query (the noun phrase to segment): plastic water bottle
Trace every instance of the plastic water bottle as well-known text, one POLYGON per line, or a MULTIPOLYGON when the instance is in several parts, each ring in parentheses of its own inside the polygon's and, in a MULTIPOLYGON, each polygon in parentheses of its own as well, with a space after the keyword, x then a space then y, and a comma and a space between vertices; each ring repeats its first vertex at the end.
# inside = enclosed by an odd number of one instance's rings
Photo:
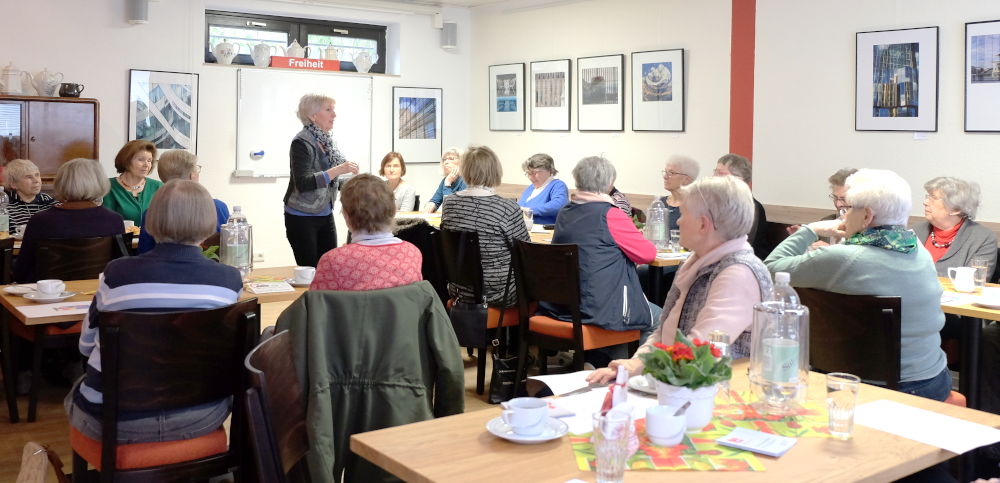
POLYGON ((240 206, 234 206, 233 211, 226 223, 220 227, 221 255, 222 263, 238 268, 244 280, 252 270, 252 227, 243 213, 240 206))
POLYGON ((9 201, 7 194, 0 189, 0 238, 8 238, 10 234, 10 218, 8 209, 9 201))
POLYGON ((658 200, 654 200, 654 202, 650 205, 647 216, 647 220, 645 228, 646 232, 646 238, 659 250, 668 248, 669 239, 667 236, 667 229, 664 206, 662 202, 658 200))
POLYGON ((769 300, 754 306, 754 319, 752 332, 750 382, 761 411, 772 414, 786 414, 791 411, 793 402, 804 402, 808 387, 809 355, 809 339, 808 308, 802 306, 798 295, 789 284, 789 273, 777 272, 769 300))

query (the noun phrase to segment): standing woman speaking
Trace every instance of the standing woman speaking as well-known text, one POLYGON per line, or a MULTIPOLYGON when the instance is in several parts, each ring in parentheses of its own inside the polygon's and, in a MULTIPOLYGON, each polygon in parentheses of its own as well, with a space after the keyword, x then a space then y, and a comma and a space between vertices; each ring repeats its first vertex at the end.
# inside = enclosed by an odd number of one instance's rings
POLYGON ((290 177, 284 200, 286 235, 290 243, 297 265, 315 267, 321 255, 336 247, 336 231, 332 211, 338 187, 336 177, 347 173, 358 174, 358 164, 348 161, 336 147, 330 133, 336 116, 334 99, 323 95, 307 94, 300 99, 297 115, 304 127, 291 142, 290 153, 290 177))

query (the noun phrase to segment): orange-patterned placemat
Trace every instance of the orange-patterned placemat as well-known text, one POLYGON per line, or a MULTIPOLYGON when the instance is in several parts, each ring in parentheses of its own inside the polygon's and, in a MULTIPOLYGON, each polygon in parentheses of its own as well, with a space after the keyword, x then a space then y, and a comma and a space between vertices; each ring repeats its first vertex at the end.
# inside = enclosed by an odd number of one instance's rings
MULTIPOLYGON (((808 401, 801 407, 795 409, 791 415, 783 416, 763 415, 748 403, 749 395, 732 392, 730 401, 718 395, 711 423, 700 432, 687 433, 680 444, 670 447, 657 446, 651 443, 645 433, 645 419, 639 419, 635 423, 640 445, 638 450, 628 461, 627 470, 684 470, 707 471, 765 471, 760 459, 750 452, 720 445, 715 442, 737 427, 741 427, 784 436, 797 437, 828 437, 827 412, 824 404, 808 401)), ((579 469, 595 471, 595 455, 590 433, 569 436, 569 440, 579 469)))

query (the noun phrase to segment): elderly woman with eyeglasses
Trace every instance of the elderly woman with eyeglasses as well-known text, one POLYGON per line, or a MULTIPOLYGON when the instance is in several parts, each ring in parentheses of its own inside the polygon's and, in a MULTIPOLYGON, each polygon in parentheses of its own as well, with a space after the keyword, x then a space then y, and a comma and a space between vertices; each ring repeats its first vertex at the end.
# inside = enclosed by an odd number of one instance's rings
POLYGON ((938 282, 933 260, 914 232, 906 228, 911 206, 911 192, 908 183, 893 171, 862 169, 847 178, 847 211, 843 220, 818 221, 808 224, 777 246, 764 263, 773 272, 790 272, 792 286, 819 289, 838 293, 901 297, 901 366, 899 391, 942 401, 950 395, 951 377, 947 369, 945 355, 941 349, 939 332, 944 324, 944 316, 940 307, 941 286, 938 282), (846 242, 808 251, 808 247, 821 236, 847 236, 846 242))
POLYGON ((659 318, 660 326, 647 339, 632 358, 612 361, 608 368, 596 371, 587 379, 592 382, 606 382, 614 378, 618 366, 624 366, 632 376, 640 374, 644 366, 638 355, 652 350, 655 343, 673 344, 678 329, 688 336, 706 339, 712 330, 722 330, 730 336, 732 353, 735 358, 749 356, 753 306, 766 298, 771 288, 770 275, 762 262, 755 256, 746 236, 753 219, 753 205, 749 187, 741 181, 729 176, 703 178, 681 189, 679 193, 683 199, 679 221, 681 244, 693 252, 692 256, 680 267, 669 291, 659 318))
POLYGON ((680 216, 680 190, 695 181, 699 173, 699 167, 696 161, 689 157, 680 155, 674 155, 667 159, 665 167, 661 172, 663 177, 663 186, 669 193, 659 199, 664 205, 667 218, 668 230, 679 230, 677 222, 680 216))
POLYGON ((997 253, 997 237, 993 231, 973 221, 980 203, 980 188, 977 183, 950 177, 937 177, 925 183, 924 214, 927 222, 915 224, 912 228, 920 241, 931 255, 939 274, 944 274, 949 267, 969 266, 973 258, 984 258, 991 262, 986 278, 992 277, 997 253))
POLYGON ((553 158, 545 153, 539 153, 532 156, 522 164, 522 168, 532 184, 525 189, 518 201, 518 205, 532 210, 534 224, 554 224, 559 211, 566 203, 568 199, 568 188, 564 182, 553 177, 559 172, 555 168, 553 158))
POLYGON ((460 149, 456 147, 451 147, 443 155, 441 161, 441 165, 444 177, 428 203, 424 206, 424 212, 429 213, 435 213, 442 204, 446 196, 447 197, 464 190, 468 187, 465 181, 461 175, 461 163, 462 153, 460 149))

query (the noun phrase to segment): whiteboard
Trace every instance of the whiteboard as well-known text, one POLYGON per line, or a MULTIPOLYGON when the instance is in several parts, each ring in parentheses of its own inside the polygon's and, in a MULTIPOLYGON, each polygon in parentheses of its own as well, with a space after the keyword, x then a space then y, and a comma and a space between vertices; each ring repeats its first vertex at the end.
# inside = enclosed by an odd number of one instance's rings
POLYGON ((372 78, 367 76, 268 69, 239 69, 237 84, 238 99, 237 106, 236 167, 233 177, 288 177, 290 172, 289 153, 291 141, 303 127, 296 114, 301 96, 311 93, 326 95, 336 100, 335 110, 337 115, 332 132, 335 143, 348 160, 356 162, 363 167, 370 164, 371 148, 372 78))

